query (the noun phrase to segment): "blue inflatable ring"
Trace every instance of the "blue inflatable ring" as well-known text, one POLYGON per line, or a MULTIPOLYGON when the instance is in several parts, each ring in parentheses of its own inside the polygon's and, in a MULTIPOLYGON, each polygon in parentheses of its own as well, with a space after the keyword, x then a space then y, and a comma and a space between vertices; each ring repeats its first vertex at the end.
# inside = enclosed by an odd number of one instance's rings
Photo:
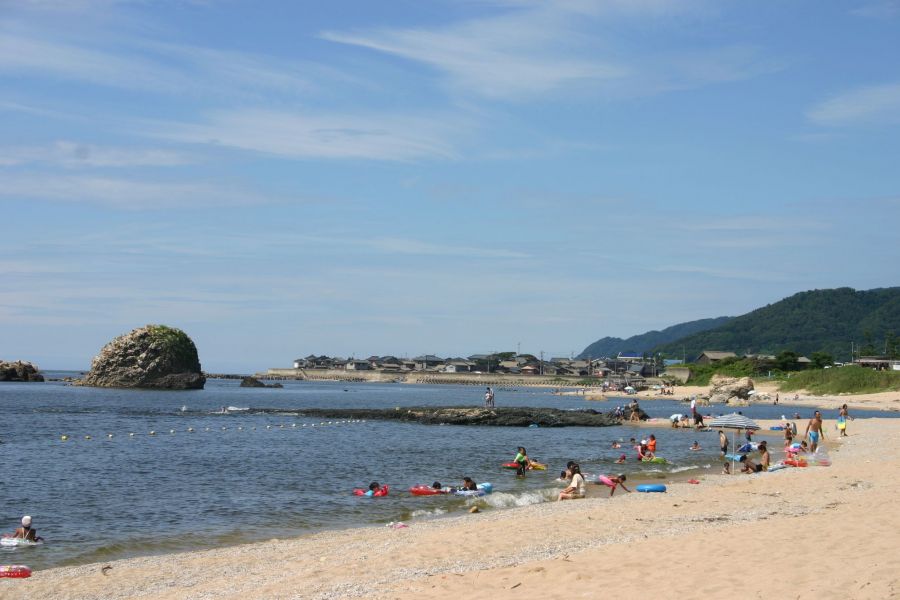
POLYGON ((636 491, 641 492, 666 492, 666 486, 661 484, 643 484, 635 487, 636 491))

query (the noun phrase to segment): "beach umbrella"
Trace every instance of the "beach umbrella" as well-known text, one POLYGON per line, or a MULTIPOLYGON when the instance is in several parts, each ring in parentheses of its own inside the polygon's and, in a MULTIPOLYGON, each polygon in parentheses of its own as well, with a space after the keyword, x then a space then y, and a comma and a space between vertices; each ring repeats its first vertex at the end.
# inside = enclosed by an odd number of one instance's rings
POLYGON ((758 430, 761 428, 751 419, 741 414, 733 413, 732 414, 724 415, 712 419, 707 425, 712 428, 732 429, 732 464, 731 473, 735 474, 735 452, 737 448, 735 440, 737 430, 758 430))

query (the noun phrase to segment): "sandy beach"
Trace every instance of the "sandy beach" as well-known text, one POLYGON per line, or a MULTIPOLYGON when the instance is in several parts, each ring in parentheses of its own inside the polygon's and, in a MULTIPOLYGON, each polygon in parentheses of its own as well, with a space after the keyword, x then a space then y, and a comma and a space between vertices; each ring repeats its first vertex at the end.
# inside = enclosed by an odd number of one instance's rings
POLYGON ((537 598, 565 593, 579 598, 603 595, 705 598, 715 597, 886 598, 900 592, 900 560, 895 535, 900 517, 889 509, 900 490, 897 456, 881 452, 882 443, 900 435, 900 420, 870 419, 850 422, 849 437, 835 442, 832 467, 794 468, 756 475, 705 475, 698 486, 674 482, 666 494, 617 493, 613 499, 606 498, 606 488, 591 486, 589 499, 492 511, 427 522, 413 522, 406 528, 375 527, 329 532, 292 539, 275 539, 277 531, 247 532, 257 542, 230 548, 166 555, 46 570, 26 580, 0 580, 2 598, 329 598, 370 597, 374 598, 469 597, 475 592, 503 598, 537 598))
MULTIPOLYGON (((754 387, 760 395, 766 394, 771 398, 763 403, 772 403, 777 393, 779 397, 779 405, 794 407, 837 409, 846 403, 849 409, 900 411, 900 391, 891 391, 866 394, 856 394, 821 396, 812 394, 804 390, 785 392, 779 391, 777 382, 759 381, 754 380, 754 387)), ((678 385, 674 389, 674 395, 662 396, 652 391, 642 391, 633 396, 640 401, 660 399, 665 400, 676 400, 688 398, 694 395, 708 395, 710 390, 709 386, 678 385)), ((584 395, 588 399, 601 400, 606 399, 599 389, 590 389, 586 391, 568 392, 572 395, 584 395)))

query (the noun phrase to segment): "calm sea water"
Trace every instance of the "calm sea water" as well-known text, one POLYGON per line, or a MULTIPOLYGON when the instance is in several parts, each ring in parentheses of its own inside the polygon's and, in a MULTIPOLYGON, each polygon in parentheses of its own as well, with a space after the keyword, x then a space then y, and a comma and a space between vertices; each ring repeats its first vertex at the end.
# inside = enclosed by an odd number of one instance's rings
MULTIPOLYGON (((0 482, 0 530, 12 532, 23 514, 30 514, 46 545, 34 548, 0 550, 0 563, 24 563, 36 568, 114 559, 143 554, 219 546, 323 530, 429 518, 464 510, 474 503, 490 509, 549 501, 561 487, 554 481, 567 460, 576 459, 589 474, 626 471, 632 479, 703 469, 717 462, 715 434, 658 429, 659 452, 671 465, 612 464, 623 451, 610 449, 612 441, 642 436, 637 428, 501 428, 417 425, 388 422, 340 423, 270 415, 212 414, 223 406, 285 408, 312 407, 374 407, 480 404, 481 387, 287 382, 283 390, 240 388, 237 381, 211 380, 202 391, 160 392, 80 388, 57 383, 0 384, 0 452, 5 467, 0 482), (413 497, 405 491, 410 485, 438 481, 455 486, 464 475, 495 484, 495 494, 479 499, 448 497, 413 497), (517 445, 525 445, 533 458, 549 463, 551 469, 519 479, 499 466, 513 457, 517 445), (387 498, 363 499, 351 495, 353 487, 365 487, 372 479, 391 486, 392 492, 387 498), (686 450, 695 438, 705 447, 700 453, 686 450)), ((593 402, 552 395, 549 390, 498 390, 497 406, 541 406, 611 410, 617 402, 593 402)), ((655 400, 643 406, 654 417, 685 411, 685 404, 655 400)), ((750 417, 775 418, 795 412, 788 407, 754 406, 742 410, 750 417)), ((899 416, 895 413, 872 412, 855 416, 899 416)), ((712 412, 731 412, 714 406, 712 412)))

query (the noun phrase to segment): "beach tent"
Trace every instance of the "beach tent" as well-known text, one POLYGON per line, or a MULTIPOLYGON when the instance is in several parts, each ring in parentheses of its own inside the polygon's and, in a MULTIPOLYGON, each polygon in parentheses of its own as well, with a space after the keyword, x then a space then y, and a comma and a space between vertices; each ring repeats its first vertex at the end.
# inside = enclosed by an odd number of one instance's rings
POLYGON ((759 430, 760 428, 753 420, 743 415, 732 413, 731 414, 719 416, 711 420, 707 425, 712 428, 732 429, 732 462, 731 473, 735 474, 735 459, 737 446, 735 440, 737 430, 759 430))

